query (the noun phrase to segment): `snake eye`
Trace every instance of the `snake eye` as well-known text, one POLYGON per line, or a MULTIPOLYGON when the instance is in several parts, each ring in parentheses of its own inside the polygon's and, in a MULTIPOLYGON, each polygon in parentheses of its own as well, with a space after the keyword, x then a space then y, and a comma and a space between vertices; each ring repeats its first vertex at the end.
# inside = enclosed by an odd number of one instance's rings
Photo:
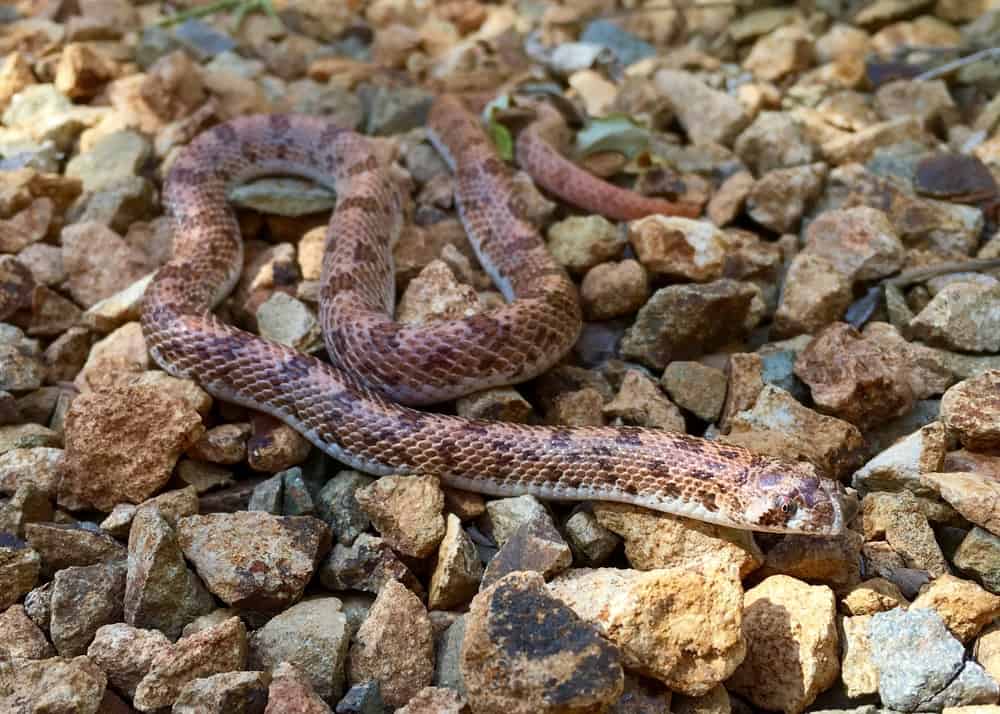
POLYGON ((787 516, 791 516, 796 512, 797 508, 797 504, 793 501, 789 500, 784 500, 780 507, 783 514, 787 516))

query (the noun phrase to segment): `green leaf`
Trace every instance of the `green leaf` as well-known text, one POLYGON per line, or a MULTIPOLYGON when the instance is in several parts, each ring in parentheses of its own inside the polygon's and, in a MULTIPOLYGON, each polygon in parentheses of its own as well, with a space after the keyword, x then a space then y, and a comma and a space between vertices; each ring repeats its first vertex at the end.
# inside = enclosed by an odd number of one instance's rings
POLYGON ((488 125, 488 132, 499 154, 504 161, 511 161, 513 158, 513 139, 511 134, 507 127, 500 123, 491 120, 488 125))
POLYGON ((585 128, 578 132, 576 138, 576 149, 580 156, 609 151, 620 153, 630 159, 647 149, 651 139, 651 132, 638 124, 626 115, 611 115, 607 117, 592 119, 585 128))

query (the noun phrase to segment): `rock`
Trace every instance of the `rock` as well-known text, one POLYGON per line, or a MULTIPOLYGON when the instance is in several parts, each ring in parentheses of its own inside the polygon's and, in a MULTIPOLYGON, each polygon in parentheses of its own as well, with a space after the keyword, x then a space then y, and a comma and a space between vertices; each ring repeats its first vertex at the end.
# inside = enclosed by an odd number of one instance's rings
POLYGON ((88 308, 124 290, 147 274, 151 267, 148 258, 137 249, 129 245, 116 233, 105 225, 94 221, 85 221, 68 226, 61 232, 62 256, 63 266, 67 273, 69 290, 76 303, 88 308))
POLYGON ((991 592, 995 594, 1000 594, 1000 538, 978 527, 974 527, 962 541, 952 557, 953 562, 956 568, 969 575, 991 592))
POLYGON ((963 643, 967 643, 975 637, 982 628, 994 620, 1000 613, 1000 597, 984 590, 975 583, 946 574, 931 582, 910 605, 910 609, 926 608, 934 610, 941 618, 951 633, 963 643))
POLYGON ((322 338, 318 321, 312 311, 302 302, 282 292, 275 292, 257 308, 256 317, 260 335, 301 352, 314 352, 322 348, 322 338))
POLYGON ((55 656, 55 650, 46 638, 45 634, 27 615, 23 606, 19 605, 12 605, 0 614, 0 647, 8 653, 10 657, 36 660, 45 659, 55 656))
POLYGON ((258 512, 237 512, 185 517, 178 522, 177 537, 186 558, 191 561, 211 592, 229 605, 262 610, 276 610, 297 601, 331 543, 329 529, 322 521, 312 517, 278 517, 258 512))
POLYGON ((237 464, 246 459, 246 441, 251 432, 249 424, 241 423, 235 424, 224 424, 208 429, 202 437, 189 449, 188 453, 191 457, 218 464, 237 464))
POLYGON ((362 97, 367 109, 366 134, 375 135, 389 135, 401 133, 426 124, 427 115, 433 100, 433 95, 425 90, 415 87, 401 87, 397 88, 377 87, 367 96, 362 97))
POLYGON ((87 656, 107 674, 109 684, 130 698, 134 696, 136 687, 141 680, 147 673, 154 659, 171 647, 170 641, 159 630, 144 630, 121 623, 105 625, 98 629, 87 651, 87 656))
POLYGON ((868 281, 887 276, 899 270, 903 262, 904 248, 887 216, 881 211, 865 206, 857 206, 850 208, 823 212, 810 223, 806 231, 805 251, 828 260, 837 272, 846 276, 851 282, 868 281))
POLYGON ((657 72, 654 78, 657 87, 666 99, 691 140, 695 144, 728 144, 750 122, 739 101, 724 93, 712 89, 687 72, 665 69, 657 72), (712 122, 706 122, 704 117, 713 117, 712 122))
POLYGON ((1000 631, 1000 627, 995 624, 989 624, 976 640, 973 649, 974 658, 986 671, 992 677, 996 680, 1000 663, 1000 631))
POLYGON ((780 27, 761 37, 755 42, 749 54, 743 62, 743 66, 757 77, 767 81, 777 80, 790 74, 803 71, 812 65, 815 53, 813 37, 801 27, 789 25, 780 27))
POLYGON ((63 456, 63 450, 49 447, 38 447, 34 448, 16 448, 0 453, 0 493, 14 494, 23 484, 33 484, 49 498, 55 497, 61 475, 59 470, 63 456))
POLYGON ((375 481, 371 476, 355 471, 345 470, 339 472, 325 484, 319 493, 316 500, 317 515, 329 525, 334 536, 339 543, 349 545, 368 528, 370 521, 368 516, 357 501, 356 492, 360 489, 370 485, 375 481))
POLYGON ((74 399, 66 418, 65 429, 66 451, 63 467, 64 476, 60 488, 60 503, 65 495, 109 512, 118 502, 138 503, 147 499, 165 485, 180 454, 200 438, 204 431, 199 414, 182 401, 150 387, 119 386, 105 391, 82 394, 74 399))
POLYGON ((719 418, 726 395, 727 377, 723 371, 697 362, 685 361, 674 361, 667 365, 661 380, 661 384, 667 392, 674 403, 706 422, 714 422, 719 418))
POLYGON ((746 205, 748 215, 759 224, 776 232, 788 232, 796 230, 803 215, 821 193, 827 173, 827 167, 823 162, 801 166, 772 170, 762 176, 753 186, 747 198, 746 205))
POLYGON ((430 622, 423 605, 415 595, 398 582, 390 581, 383 587, 364 622, 356 634, 351 648, 348 669, 350 681, 355 684, 372 678, 379 682, 383 699, 388 705, 398 707, 404 704, 425 686, 431 685, 434 661, 433 641, 430 622))
POLYGON ((843 134, 824 142, 821 146, 821 153, 832 166, 867 161, 878 148, 890 146, 909 140, 923 142, 924 136, 920 121, 913 117, 897 117, 891 120, 879 123, 851 134, 843 134))
POLYGON ((0 531, 5 531, 19 537, 23 537, 25 525, 30 522, 42 522, 52 520, 53 513, 52 506, 45 493, 32 483, 28 482, 18 488, 11 500, 4 503, 0 501, 0 531))
POLYGON ((354 685, 337 705, 336 714, 382 714, 387 710, 381 696, 378 680, 370 680, 362 684, 354 685))
POLYGON ((953 386, 944 394, 941 404, 941 421, 958 436, 964 446, 974 451, 987 451, 1000 447, 1000 397, 997 392, 1000 387, 1000 370, 990 370, 977 376, 963 381, 953 386))
POLYGON ((1000 495, 1000 482, 988 476, 972 472, 957 472, 953 473, 927 473, 921 475, 920 481, 935 492, 965 518, 995 534, 1000 534, 1000 513, 996 510, 1000 505, 997 499, 1000 495))
POLYGON ((880 492, 872 493, 862 500, 861 518, 866 541, 883 537, 903 559, 907 567, 925 570, 936 577, 948 573, 948 566, 918 501, 911 493, 905 491, 900 493, 890 493, 880 492))
POLYGON ((964 662, 964 648, 947 630, 941 619, 935 612, 924 609, 897 609, 873 615, 869 629, 872 657, 879 674, 879 694, 884 706, 901 711, 935 711, 942 707, 995 702, 1000 691, 995 683, 978 664, 964 662))
POLYGON ((857 464, 864 441, 859 430, 854 426, 837 418, 821 415, 803 406, 785 391, 771 385, 765 385, 750 410, 738 412, 729 422, 729 432, 721 439, 728 443, 734 443, 768 455, 807 460, 813 463, 823 472, 838 479, 852 471, 857 464))
POLYGON ((621 344, 622 355, 656 369, 662 369, 673 360, 691 358, 745 336, 759 320, 761 316, 755 305, 759 293, 756 286, 727 279, 722 279, 702 285, 674 285, 659 289, 639 312, 633 326, 627 330, 621 344))
POLYGON ((566 605, 546 593, 543 579, 538 574, 516 573, 507 576, 474 598, 467 620, 461 655, 461 670, 471 708, 484 714, 503 712, 533 714, 544 712, 594 711, 616 700, 624 687, 619 652, 602 638, 595 627, 583 621, 566 605))
POLYGON ((905 78, 880 85, 874 95, 873 107, 883 119, 887 120, 903 116, 916 116, 926 125, 945 119, 957 121, 957 108, 948 90, 946 82, 942 80, 920 81, 912 81, 905 78))
POLYGON ((1000 285, 987 285, 971 282, 955 282, 940 290, 910 323, 909 328, 914 337, 933 345, 955 350, 971 352, 1000 352, 1000 285))
POLYGON ((546 415, 546 422, 550 424, 561 424, 571 426, 604 426, 603 408, 605 399, 599 391, 590 387, 586 387, 578 390, 564 392, 556 395, 546 415))
POLYGON ((555 260, 574 274, 582 274, 599 264, 620 258, 626 245, 625 237, 617 227, 602 216, 596 215, 572 216, 550 226, 547 232, 547 245, 555 260))
POLYGON ((315 693, 308 679, 290 663, 283 662, 273 669, 271 682, 268 691, 268 704, 263 714, 331 714, 331 710, 323 700, 315 693))
POLYGON ((711 223, 679 217, 653 215, 628 223, 628 238, 641 264, 653 274, 687 281, 706 282, 722 277, 726 253, 726 245, 722 232, 711 223))
POLYGON ((645 269, 637 261, 629 259, 616 263, 602 263, 589 270, 584 277, 580 287, 580 298, 585 317, 589 320, 601 321, 633 314, 645 304, 649 296, 649 281, 645 269))
POLYGON ((839 655, 835 600, 831 590, 824 586, 810 586, 784 575, 773 575, 745 593, 743 608, 743 631, 747 639, 747 655, 728 682, 728 688, 746 697, 758 707, 790 713, 800 712, 815 700, 816 696, 834 683, 839 672, 839 655))
POLYGON ((499 547, 505 544, 523 524, 536 520, 542 520, 551 523, 551 518, 546 508, 536 497, 530 495, 490 500, 486 505, 488 530, 499 547))
POLYGON ((862 468, 855 472, 852 481, 852 486, 860 491, 896 491, 905 489, 919 493, 927 487, 922 485, 921 474, 942 470, 948 445, 947 431, 940 422, 933 422, 904 437, 866 463, 862 468))
POLYGON ((563 523, 567 541, 571 547, 575 559, 587 565, 599 565, 609 558, 621 542, 620 538, 599 523, 597 519, 591 511, 581 509, 576 511, 563 523))
POLYGON ((42 574, 48 577, 67 567, 93 565, 99 563, 111 563, 125 560, 126 556, 125 548, 111 537, 93 528, 87 528, 74 524, 40 523, 28 523, 25 528, 25 537, 33 549, 41 556, 42 574))
POLYGON ((842 600, 843 609, 851 616, 868 615, 889 610, 895 607, 904 606, 908 604, 897 586, 885 579, 876 577, 867 580, 854 587, 842 600))
POLYGON ((511 572, 528 571, 538 572, 545 577, 550 577, 568 568, 572 562, 572 553, 570 548, 556 529, 548 516, 525 522, 506 540, 487 566, 482 578, 481 588, 486 588, 511 572))
POLYGON ((787 535, 767 551, 765 562, 758 577, 765 577, 775 574, 783 574, 816 584, 826 584, 840 592, 860 582, 860 554, 863 540, 861 536, 852 530, 846 530, 840 536, 819 540, 809 536, 787 535))
POLYGON ((191 681, 181 690, 172 708, 172 714, 202 714, 202 712, 232 712, 236 714, 255 714, 262 711, 267 700, 270 675, 264 672, 251 671, 221 673, 191 681))
POLYGON ((55 714, 97 714, 102 711, 101 705, 107 683, 104 673, 85 656, 70 659, 55 657, 47 659, 27 661, 16 666, 5 679, 3 693, 0 697, 0 711, 11 712, 51 712, 55 714))
POLYGON ((681 569, 653 570, 645 572, 609 569, 576 569, 553 580, 547 587, 549 593, 568 605, 579 617, 597 626, 600 632, 621 650, 623 665, 634 671, 660 680, 672 690, 693 696, 705 694, 731 674, 743 659, 746 649, 741 630, 742 591, 735 568, 728 567, 699 573, 681 569))
POLYGON ((52 641, 61 656, 68 657, 85 654, 98 628, 122 620, 122 601, 125 589, 125 568, 120 564, 98 564, 90 566, 65 568, 55 574, 52 591, 50 630, 52 641))
POLYGON ((443 515, 444 497, 436 478, 431 476, 411 476, 391 475, 385 476, 366 486, 355 491, 355 498, 371 519, 373 524, 382 536, 395 550, 412 557, 425 557, 435 550, 446 532, 443 515))
POLYGON ((183 638, 154 657, 148 672, 137 685, 133 701, 135 707, 143 711, 149 711, 172 704, 186 685, 193 680, 227 672, 244 669, 247 656, 246 629, 238 617, 232 617, 224 622, 183 638))
POLYGON ((753 175, 747 171, 740 171, 728 177, 717 189, 713 195, 706 209, 706 214, 714 224, 721 227, 727 225, 735 220, 743 209, 746 200, 755 183, 753 175))
POLYGON ((422 591, 420 583, 384 540, 362 532, 350 547, 337 543, 330 555, 322 564, 319 574, 321 582, 326 588, 334 591, 347 590, 358 590, 378 594, 387 582, 394 580, 401 582, 418 592, 422 591))
POLYGON ((21 331, 15 328, 10 331, 10 339, 0 338, 0 387, 6 391, 18 392, 34 390, 41 386, 44 374, 44 367, 38 345, 35 340, 26 339, 21 331))
POLYGON ((790 265, 779 305, 774 316, 774 336, 788 337, 804 333, 813 333, 824 326, 842 318, 851 302, 852 296, 850 279, 837 271, 829 260, 803 251, 794 257, 790 265))
POLYGON ((346 617, 341 611, 341 601, 334 597, 318 597, 300 602, 277 615, 250 636, 249 667, 273 671, 283 662, 293 665, 309 683, 311 689, 324 700, 335 700, 343 694, 345 665, 347 657, 350 634, 346 617))
POLYGON ((763 562, 763 556, 749 532, 739 531, 628 505, 605 502, 594 502, 593 508, 597 523, 625 539, 625 554, 632 567, 638 570, 650 570, 666 568, 686 568, 694 572, 734 564, 743 578, 763 562))
POLYGON ((30 449, 38 447, 62 447, 61 435, 51 429, 35 424, 28 423, 8 426, 0 426, 0 456, 11 450, 20 449, 30 449))
POLYGON ((801 128, 787 112, 764 111, 758 114, 751 125, 740 134, 734 145, 734 149, 743 161, 754 170, 758 176, 773 170, 809 164, 813 161, 814 151, 801 128))
POLYGON ((795 374, 809 386, 814 400, 820 410, 852 423, 864 430, 907 412, 916 401, 897 351, 892 353, 877 341, 866 339, 856 329, 845 323, 837 322, 820 331, 795 361, 795 374))
POLYGON ((412 698, 405 707, 397 710, 401 714, 468 714, 469 711, 464 698, 456 692, 447 688, 425 687, 412 698))
POLYGON ((150 142, 140 133, 129 130, 113 132, 104 136, 86 151, 78 154, 69 161, 65 171, 67 175, 81 180, 85 192, 93 193, 108 189, 122 179, 136 175, 151 155, 152 149, 150 142))
POLYGON ((729 695, 724 686, 718 685, 704 695, 696 697, 690 697, 683 695, 674 695, 671 700, 669 710, 675 714, 731 714, 732 708, 729 695))
POLYGON ((465 418, 526 423, 532 415, 532 406, 515 388, 492 388, 461 397, 456 400, 456 413, 465 418))
POLYGON ((269 473, 277 473, 302 463, 308 458, 311 448, 311 443, 289 426, 283 423, 268 419, 254 419, 254 434, 248 442, 248 465, 254 470, 269 473))
POLYGON ((174 640, 181 634, 182 628, 195 618, 214 610, 214 600, 202 583, 187 567, 175 531, 157 507, 144 506, 136 512, 129 535, 128 550, 128 571, 124 596, 124 618, 132 626, 159 630, 174 640))
POLYGON ((627 370, 617 394, 614 399, 603 407, 603 414, 616 423, 652 428, 658 428, 682 433, 686 431, 685 421, 680 411, 663 393, 655 382, 637 370, 627 370))
POLYGON ((873 661, 868 633, 872 615, 858 615, 851 617, 841 617, 839 631, 842 656, 841 675, 847 696, 853 699, 877 693, 879 677, 873 661))
POLYGON ((483 573, 483 567, 474 544, 462 528, 459 518, 453 514, 448 514, 445 534, 440 544, 435 568, 431 576, 428 595, 428 607, 433 610, 444 610, 454 608, 468 601, 477 592, 483 573))

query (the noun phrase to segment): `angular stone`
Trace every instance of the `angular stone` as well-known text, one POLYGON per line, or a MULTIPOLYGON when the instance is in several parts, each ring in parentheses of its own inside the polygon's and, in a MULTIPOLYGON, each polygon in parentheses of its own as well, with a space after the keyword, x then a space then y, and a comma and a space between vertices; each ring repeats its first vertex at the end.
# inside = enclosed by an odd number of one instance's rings
POLYGON ((356 491, 373 483, 374 478, 356 471, 346 470, 339 472, 324 485, 317 497, 317 515, 329 525, 336 540, 341 544, 350 545, 370 525, 370 519, 356 500, 356 491))
POLYGON ((908 605, 908 603, 896 585, 882 578, 876 577, 867 580, 854 587, 842 600, 843 609, 851 616, 868 615, 889 610, 895 607, 908 605))
POLYGON ((602 216, 596 215, 571 216, 550 226, 547 232, 547 245, 555 260, 574 274, 581 274, 601 263, 620 258, 626 244, 625 238, 617 227, 602 216))
POLYGON ((171 641, 157 630, 143 630, 121 623, 105 625, 98 629, 87 651, 88 657, 105 672, 111 685, 130 698, 134 696, 137 685, 147 673, 156 657, 171 647, 171 641))
POLYGON ((964 446, 975 451, 988 451, 992 449, 1000 448, 1000 369, 988 371, 959 383, 950 388, 941 399, 941 420, 951 430, 956 433, 964 446))
POLYGON ((446 523, 446 532, 440 544, 435 569, 431 576, 428 595, 428 607, 433 610, 444 610, 453 608, 466 602, 477 592, 483 573, 483 566, 473 542, 465 532, 458 517, 449 513, 446 523))
POLYGON ((728 688, 748 698, 758 707, 789 712, 800 712, 815 700, 816 696, 834 683, 839 671, 839 655, 835 599, 831 590, 824 586, 811 586, 784 575, 773 575, 746 592, 743 607, 743 629, 747 639, 747 656, 728 682, 728 688))
POLYGON ((109 563, 126 560, 126 549, 111 537, 93 528, 87 528, 73 524, 39 523, 28 523, 25 528, 25 537, 28 542, 41 557, 42 575, 49 576, 66 567, 91 565, 99 563, 109 563))
POLYGON ((246 672, 229 672, 216 674, 194 680, 186 684, 177 697, 172 708, 172 714, 202 714, 206 712, 212 712, 240 714, 255 714, 263 710, 267 699, 270 676, 267 672, 248 671, 246 672))
POLYGON ((823 162, 801 166, 771 170, 760 178, 753 186, 747 198, 746 209, 749 216, 759 224, 776 232, 783 233, 795 231, 798 227, 805 212, 815 201, 821 193, 827 173, 827 167, 823 162))
POLYGON ((436 549, 445 533, 445 525, 443 516, 444 498, 437 479, 430 476, 418 476, 390 475, 381 478, 366 486, 355 491, 354 496, 358 503, 372 519, 372 523, 382 536, 395 550, 412 557, 424 557, 436 549))
POLYGON ((988 476, 972 472, 956 472, 954 473, 926 473, 921 475, 920 480, 963 516, 972 522, 995 534, 1000 534, 1000 482, 988 476))
POLYGON ((461 655, 461 671, 470 704, 474 711, 490 714, 536 714, 575 711, 598 711, 615 701, 624 687, 619 651, 602 638, 596 628, 580 619, 570 608, 547 593, 541 575, 515 572, 473 598, 468 617, 461 655))
POLYGON ((330 708, 313 690, 308 679, 292 665, 286 662, 278 665, 273 669, 271 682, 268 691, 268 704, 263 714, 331 714, 330 708))
POLYGON ((743 592, 734 567, 726 566, 721 569, 695 572, 684 569, 651 570, 646 572, 610 569, 576 569, 555 579, 547 585, 548 592, 571 607, 578 616, 594 625, 621 650, 623 665, 634 671, 659 680, 672 690, 694 696, 703 695, 727 678, 743 660, 747 650, 741 629, 743 592))
POLYGON ((257 511, 187 517, 178 522, 177 537, 186 558, 191 561, 211 592, 229 605, 262 610, 276 610, 295 602, 300 598, 321 559, 330 547, 330 529, 321 521, 312 517, 277 517, 257 511))
POLYGON ((840 618, 840 632, 842 658, 841 675, 848 697, 856 698, 877 693, 879 676, 872 660, 871 646, 867 635, 872 615, 860 615, 840 618))
POLYGON ((852 299, 851 282, 848 277, 838 272, 830 261, 823 257, 804 252, 795 256, 788 271, 780 302, 774 317, 775 336, 788 337, 804 333, 813 333, 824 326, 842 318, 852 299))
POLYGON ((837 272, 846 276, 851 282, 868 281, 887 276, 899 270, 903 262, 904 248, 887 216, 881 211, 865 206, 823 212, 810 223, 806 231, 805 252, 827 259, 837 272))
POLYGON ((919 494, 929 487, 922 486, 921 475, 930 472, 939 472, 943 466, 948 444, 948 436, 945 427, 939 422, 933 422, 904 437, 866 463, 862 468, 855 472, 852 481, 853 487, 861 491, 896 491, 905 489, 919 494))
POLYGON ((723 92, 712 89, 703 83, 692 74, 680 71, 664 69, 657 72, 654 78, 657 87, 667 99, 693 144, 728 144, 750 122, 738 100, 723 92), (705 121, 705 117, 712 117, 713 121, 705 121))
POLYGON ((654 215, 633 221, 628 224, 629 240, 641 264, 651 273, 685 281, 706 282, 722 277, 726 254, 726 246, 722 232, 711 223, 673 216, 654 215))
POLYGON ((350 547, 337 543, 330 555, 322 564, 319 574, 323 586, 332 591, 357 590, 378 594, 386 583, 395 580, 401 582, 417 592, 422 592, 422 587, 416 578, 383 539, 362 532, 350 547))
POLYGON ((972 282, 955 282, 941 289, 908 325, 913 336, 932 345, 959 351, 982 353, 994 353, 1000 350, 1000 285, 988 285, 972 282))
POLYGON ((343 692, 345 667, 350 635, 346 617, 341 611, 341 601, 333 597, 319 597, 300 602, 274 617, 265 625, 250 636, 249 666, 257 669, 272 670, 284 661, 293 665, 306 679, 317 694, 325 700, 338 699, 343 692))
POLYGON ((215 606, 213 598, 199 579, 186 565, 176 534, 157 508, 145 506, 137 511, 130 530, 128 546, 128 572, 124 597, 124 617, 126 622, 136 627, 160 630, 172 640, 179 636, 184 626, 197 617, 213 610, 215 606))
POLYGON ((14 494, 22 484, 32 483, 50 498, 54 498, 57 492, 59 480, 61 476, 60 467, 64 450, 50 447, 38 447, 34 448, 15 448, 0 454, 0 493, 14 494))
POLYGON ((948 572, 948 566, 919 502, 911 493, 905 491, 900 493, 875 492, 870 494, 862 500, 861 518, 866 541, 883 537, 903 559, 907 567, 925 570, 937 577, 948 572))
POLYGON ((5 678, 3 693, 0 697, 0 712, 47 712, 73 714, 103 714, 101 708, 107 682, 105 674, 84 655, 71 659, 56 657, 47 659, 27 661, 13 668, 9 676, 5 678))
POLYGON ((600 524, 594 514, 590 510, 581 509, 575 511, 564 523, 566 538, 573 551, 574 558, 584 564, 594 566, 602 564, 616 549, 621 541, 619 537, 600 524))
POLYGON ((629 259, 616 263, 602 263, 589 270, 584 277, 580 287, 580 298, 585 317, 589 320, 600 321, 633 314, 644 305, 650 295, 649 280, 646 271, 640 263, 634 260, 629 259))
POLYGON ((379 683, 384 701, 390 706, 401 707, 424 687, 431 684, 433 674, 434 654, 431 624, 423 605, 413 593, 397 582, 391 580, 382 588, 365 621, 356 634, 351 649, 348 669, 350 681, 356 683, 375 678, 379 683))
POLYGON ((52 589, 50 631, 53 643, 61 656, 67 657, 85 654, 99 627, 120 621, 122 617, 122 602, 125 590, 125 569, 121 563, 66 568, 56 573, 52 589))
POLYGON ((973 582, 945 574, 931 582, 910 605, 910 609, 929 608, 937 612, 951 633, 963 643, 967 643, 977 635, 982 628, 994 620, 1000 613, 1000 596, 989 593, 973 582))
POLYGON ((247 640, 245 627, 238 617, 232 617, 224 622, 183 638, 154 657, 148 672, 137 685, 133 702, 135 707, 143 711, 150 711, 160 707, 171 706, 188 682, 212 675, 244 669, 247 657, 247 640))
POLYGON ((991 592, 995 594, 1000 594, 1000 537, 975 526, 962 541, 952 558, 955 567, 973 578, 991 592))
POLYGON ((481 588, 486 588, 510 573, 525 571, 538 572, 547 578, 568 568, 572 562, 572 551, 547 516, 525 522, 507 539, 487 566, 483 575, 481 588))
POLYGON ((0 645, 12 658, 40 660, 55 656, 55 650, 46 638, 45 634, 27 615, 23 606, 14 604, 0 614, 0 645))

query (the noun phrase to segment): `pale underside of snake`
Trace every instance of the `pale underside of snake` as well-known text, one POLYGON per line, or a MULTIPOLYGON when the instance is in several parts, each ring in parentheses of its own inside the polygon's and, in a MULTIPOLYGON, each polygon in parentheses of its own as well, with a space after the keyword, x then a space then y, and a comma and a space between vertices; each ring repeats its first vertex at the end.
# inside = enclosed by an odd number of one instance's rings
MULTIPOLYGON (((245 117, 217 126, 194 139, 173 164, 163 192, 175 225, 174 258, 159 271, 147 291, 141 324, 153 358, 170 374, 193 379, 218 398, 271 414, 287 423, 336 460, 372 474, 423 473, 436 475, 448 486, 496 496, 531 494, 551 500, 603 500, 627 503, 716 524, 761 531, 836 535, 844 526, 841 485, 818 474, 813 465, 760 455, 739 447, 664 430, 629 427, 539 426, 466 419, 412 408, 494 386, 522 382, 544 372, 572 347, 580 331, 581 317, 574 284, 550 256, 536 229, 519 216, 506 164, 498 157, 477 120, 455 97, 443 96, 434 103, 429 122, 431 139, 454 172, 457 210, 481 263, 508 301, 502 309, 462 319, 409 326, 395 322, 392 247, 402 224, 401 196, 394 176, 369 139, 318 118, 284 115, 245 117), (236 284, 242 265, 242 244, 235 216, 227 203, 226 188, 266 174, 306 177, 336 189, 337 201, 327 232, 319 313, 331 364, 226 325, 211 310, 236 284)), ((523 130, 517 141, 517 158, 541 185, 589 211, 624 219, 655 213, 688 213, 688 207, 623 191, 585 173, 546 143, 544 121, 523 130)))

